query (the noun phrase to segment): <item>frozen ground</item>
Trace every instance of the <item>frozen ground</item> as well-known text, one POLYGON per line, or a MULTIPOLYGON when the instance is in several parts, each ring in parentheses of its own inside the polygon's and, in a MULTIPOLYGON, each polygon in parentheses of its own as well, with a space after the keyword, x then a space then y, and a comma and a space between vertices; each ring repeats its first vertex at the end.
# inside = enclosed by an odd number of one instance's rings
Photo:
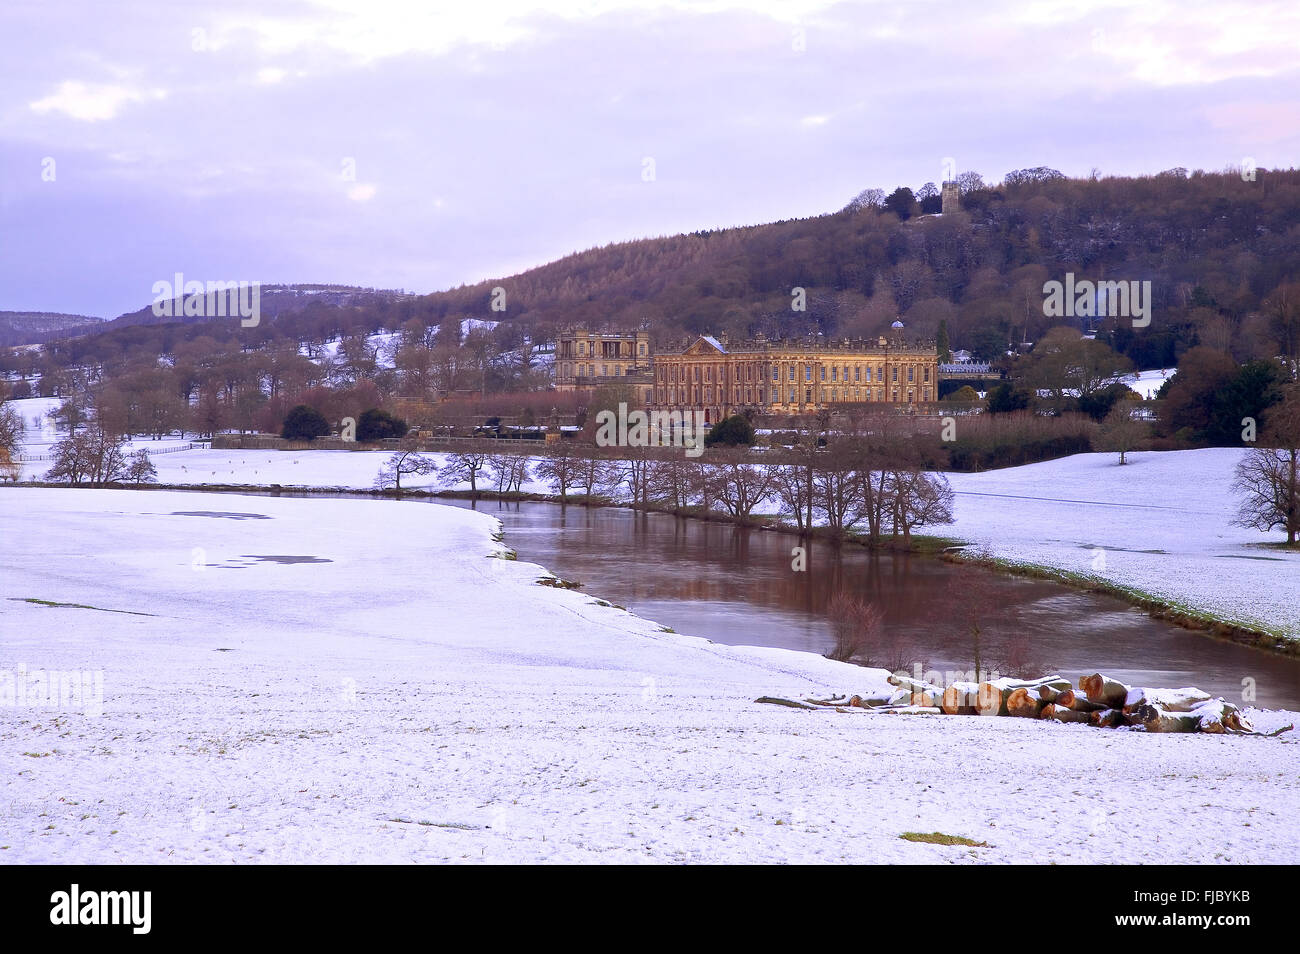
MULTIPOLYGON (((812 713, 752 703, 757 695, 872 689, 884 674, 787 651, 729 648, 670 633, 582 594, 536 585, 537 566, 489 558, 496 522, 483 514, 441 506, 373 501, 14 488, 0 490, 0 670, 103 670, 103 712, 0 706, 0 862, 343 861, 706 861, 1293 863, 1300 859, 1300 781, 1293 739, 1162 736, 1006 719, 812 713), (986 849, 904 843, 900 832, 937 830, 989 843, 986 849), (39 605, 25 599, 82 604, 96 609, 39 605)), ((1262 714, 1257 721, 1268 729, 1295 715, 1262 714)))

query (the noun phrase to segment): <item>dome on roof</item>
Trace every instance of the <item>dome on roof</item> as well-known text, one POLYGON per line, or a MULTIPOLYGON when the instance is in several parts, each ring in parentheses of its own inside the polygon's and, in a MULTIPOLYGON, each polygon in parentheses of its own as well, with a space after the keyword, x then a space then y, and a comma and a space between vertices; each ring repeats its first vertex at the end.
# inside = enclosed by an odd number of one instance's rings
POLYGON ((896 329, 900 329, 904 328, 904 324, 900 320, 896 320, 892 323, 891 328, 896 329))

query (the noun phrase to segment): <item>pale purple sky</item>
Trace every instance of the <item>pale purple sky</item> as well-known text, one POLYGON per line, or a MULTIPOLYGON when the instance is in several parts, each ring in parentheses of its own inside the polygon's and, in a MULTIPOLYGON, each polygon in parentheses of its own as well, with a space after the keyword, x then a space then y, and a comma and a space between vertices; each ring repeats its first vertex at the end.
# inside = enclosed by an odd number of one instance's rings
POLYGON ((109 317, 150 303, 153 283, 181 271, 187 279, 342 283, 430 291, 507 274, 610 241, 833 212, 864 188, 939 182, 945 156, 996 181, 1011 169, 1048 164, 1070 175, 1151 173, 1175 166, 1218 170, 1251 157, 1260 168, 1300 166, 1300 3, 1280 2, 902 2, 577 0, 437 3, 390 0, 257 0, 213 3, 4 0, 0 8, 0 309, 78 312, 109 317))

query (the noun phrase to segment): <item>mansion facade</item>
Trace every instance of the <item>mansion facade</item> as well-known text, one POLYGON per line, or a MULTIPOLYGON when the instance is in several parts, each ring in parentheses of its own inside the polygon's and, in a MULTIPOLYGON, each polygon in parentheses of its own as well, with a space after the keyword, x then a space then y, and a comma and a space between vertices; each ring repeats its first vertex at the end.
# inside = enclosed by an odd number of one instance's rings
POLYGON ((593 332, 583 329, 568 328, 557 335, 554 370, 556 391, 589 391, 608 383, 624 384, 633 387, 639 399, 648 405, 652 395, 651 367, 653 360, 649 335, 646 331, 624 332, 593 332))
POLYGON ((905 344, 901 336, 902 323, 895 323, 893 339, 882 337, 873 342, 819 343, 757 339, 734 349, 710 335, 700 337, 680 354, 654 355, 651 409, 704 412, 707 424, 748 409, 761 414, 799 414, 847 404, 886 403, 906 405, 928 404, 938 399, 938 355, 935 345, 905 344))

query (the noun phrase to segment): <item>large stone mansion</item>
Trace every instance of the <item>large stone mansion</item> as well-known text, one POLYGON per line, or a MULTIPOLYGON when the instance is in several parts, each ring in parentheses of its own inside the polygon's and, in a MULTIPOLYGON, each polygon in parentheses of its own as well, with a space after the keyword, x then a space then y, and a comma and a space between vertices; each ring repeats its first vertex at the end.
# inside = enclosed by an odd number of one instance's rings
POLYGON ((761 338, 733 348, 711 336, 701 337, 680 354, 654 355, 654 395, 650 406, 668 410, 703 410, 709 423, 748 409, 761 413, 808 413, 824 407, 861 403, 926 404, 937 401, 938 357, 934 344, 906 344, 901 337, 901 323, 895 323, 893 338, 881 337, 872 342, 767 341, 761 338))
POLYGON ((651 399, 651 369, 653 359, 648 331, 594 333, 589 330, 569 328, 561 331, 557 338, 554 372, 556 391, 592 390, 608 382, 635 386, 638 397, 647 405, 651 399))
POLYGON ((599 333, 577 330, 562 332, 557 341, 555 376, 557 390, 589 390, 608 382, 628 383, 647 407, 665 410, 702 411, 709 424, 745 409, 764 414, 808 413, 824 407, 861 403, 927 404, 938 400, 938 355, 934 343, 906 343, 902 336, 903 324, 895 321, 890 336, 869 341, 769 340, 762 337, 733 347, 713 336, 701 336, 679 353, 653 353, 647 332, 599 333))

